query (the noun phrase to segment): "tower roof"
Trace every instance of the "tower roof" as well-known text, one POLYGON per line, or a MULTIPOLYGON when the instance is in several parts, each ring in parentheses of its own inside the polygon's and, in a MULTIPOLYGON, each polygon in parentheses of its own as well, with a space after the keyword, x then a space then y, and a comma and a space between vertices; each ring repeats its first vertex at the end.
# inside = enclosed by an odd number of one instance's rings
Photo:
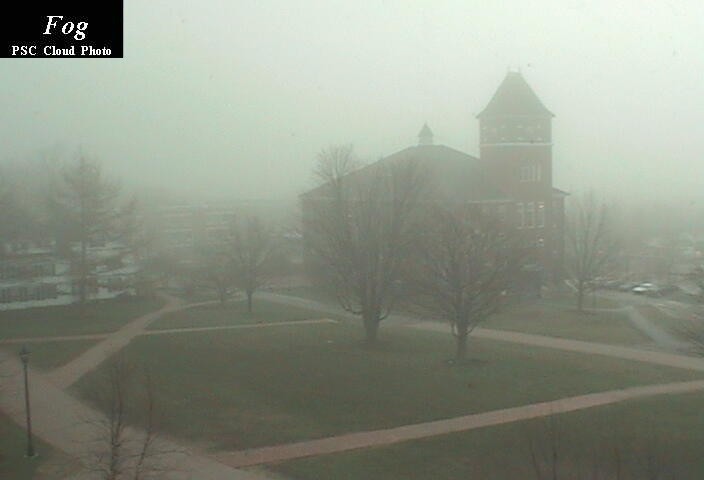
POLYGON ((419 141, 419 145, 433 145, 433 134, 432 130, 428 126, 425 122, 418 135, 419 141))
POLYGON ((520 72, 508 72, 506 76, 485 108, 476 116, 479 118, 496 115, 507 115, 516 114, 521 115, 554 116, 554 114, 547 109, 523 77, 520 72))

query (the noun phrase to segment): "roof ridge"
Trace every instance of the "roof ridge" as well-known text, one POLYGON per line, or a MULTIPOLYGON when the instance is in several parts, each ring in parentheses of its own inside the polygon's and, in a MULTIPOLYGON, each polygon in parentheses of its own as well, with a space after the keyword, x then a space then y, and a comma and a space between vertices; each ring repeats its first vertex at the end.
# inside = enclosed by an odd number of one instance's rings
POLYGON ((520 72, 508 72, 490 100, 487 105, 477 116, 477 118, 493 115, 528 114, 553 117, 555 115, 549 110, 548 110, 532 88, 525 79, 520 72))

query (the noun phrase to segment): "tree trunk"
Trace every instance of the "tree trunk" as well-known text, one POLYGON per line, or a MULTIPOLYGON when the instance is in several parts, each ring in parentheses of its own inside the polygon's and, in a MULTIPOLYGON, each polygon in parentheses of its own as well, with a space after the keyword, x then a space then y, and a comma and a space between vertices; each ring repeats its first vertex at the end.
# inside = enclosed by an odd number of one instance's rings
POLYGON ((222 305, 225 303, 226 297, 226 289, 224 288, 219 288, 218 291, 220 304, 222 305))
POLYGON ((248 291, 246 292, 247 300, 247 311, 248 313, 252 313, 252 303, 253 293, 252 291, 248 291))
POLYGON ((365 331, 365 341, 367 345, 372 345, 376 344, 379 325, 379 320, 377 316, 364 314, 363 319, 365 331))
POLYGON ((580 280, 577 285, 577 308, 579 312, 583 311, 584 289, 584 282, 580 280))
POLYGON ((461 363, 466 359, 467 345, 468 335, 467 328, 458 326, 457 328, 456 341, 456 352, 455 357, 456 363, 461 363))
POLYGON ((79 302, 81 305, 85 304, 87 296, 87 264, 87 248, 86 241, 82 240, 81 243, 81 253, 79 269, 79 302))

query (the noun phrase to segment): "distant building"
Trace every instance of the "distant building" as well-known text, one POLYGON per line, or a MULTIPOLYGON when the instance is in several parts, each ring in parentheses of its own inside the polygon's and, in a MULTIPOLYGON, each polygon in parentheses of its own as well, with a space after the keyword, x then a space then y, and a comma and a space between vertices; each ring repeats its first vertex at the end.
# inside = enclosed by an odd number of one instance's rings
MULTIPOLYGON (((483 111, 477 115, 480 132, 480 159, 447 146, 435 144, 432 130, 425 123, 418 136, 418 145, 409 147, 379 160, 377 164, 413 161, 424 166, 436 191, 447 201, 462 202, 475 205, 485 213, 496 216, 519 231, 529 259, 528 269, 559 279, 562 275, 564 251, 564 200, 568 193, 553 187, 552 164, 552 135, 551 122, 554 115, 546 108, 519 72, 509 72, 483 111)), ((302 195, 304 210, 307 198, 315 197, 316 188, 302 195)))
MULTIPOLYGON (((79 299, 78 277, 75 271, 76 267, 70 255, 58 255, 55 242, 45 241, 39 244, 28 241, 10 242, 1 245, 4 254, 0 257, 0 310, 20 309, 39 306, 62 305, 74 303, 79 299)), ((88 248, 88 255, 91 271, 88 277, 88 299, 106 299, 118 296, 135 294, 137 280, 142 268, 125 245, 115 242, 105 242, 98 245, 93 245, 88 248)), ((77 257, 79 247, 75 244, 68 246, 77 257)))
POLYGON ((58 285, 66 280, 62 274, 68 270, 67 265, 57 262, 52 246, 36 245, 30 242, 8 242, 2 245, 3 254, 0 260, 0 309, 9 304, 16 305, 25 302, 55 300, 58 296, 59 290, 58 285))
POLYGON ((198 249, 223 242, 231 231, 236 215, 234 207, 224 205, 192 204, 182 204, 178 205, 168 205, 157 208, 148 222, 151 230, 150 235, 154 242, 154 252, 174 254, 188 260, 196 254, 198 249))

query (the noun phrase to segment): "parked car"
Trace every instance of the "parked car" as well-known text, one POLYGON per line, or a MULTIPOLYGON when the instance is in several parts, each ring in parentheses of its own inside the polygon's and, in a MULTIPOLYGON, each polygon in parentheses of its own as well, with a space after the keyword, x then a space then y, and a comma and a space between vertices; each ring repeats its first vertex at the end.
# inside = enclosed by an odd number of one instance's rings
POLYGON ((630 292, 634 287, 638 286, 638 284, 633 282, 627 282, 619 285, 618 288, 619 291, 630 292))
POLYGON ((654 295, 658 295, 660 289, 653 283, 646 282, 637 285, 630 290, 635 294, 654 295))

